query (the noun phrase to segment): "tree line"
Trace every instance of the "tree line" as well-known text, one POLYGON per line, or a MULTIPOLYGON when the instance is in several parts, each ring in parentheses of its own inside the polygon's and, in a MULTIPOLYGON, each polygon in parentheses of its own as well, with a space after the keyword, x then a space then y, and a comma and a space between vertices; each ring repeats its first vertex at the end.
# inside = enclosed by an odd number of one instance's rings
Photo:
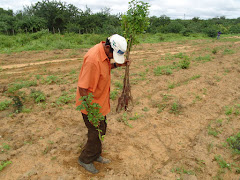
MULTIPOLYGON (((71 4, 59 1, 42 0, 30 6, 27 6, 22 10, 15 13, 11 10, 5 10, 0 7, 0 33, 9 35, 13 35, 17 33, 32 33, 47 29, 49 32, 56 33, 78 33, 83 34, 87 33, 106 34, 121 33, 121 14, 112 15, 109 8, 102 9, 101 12, 93 13, 90 8, 86 7, 84 11, 71 4)), ((217 32, 220 31, 225 34, 235 33, 240 33, 240 17, 235 19, 227 19, 223 16, 205 20, 195 17, 193 19, 187 20, 176 19, 172 20, 166 14, 159 17, 155 16, 149 17, 150 24, 146 32, 151 33, 182 33, 185 37, 193 33, 204 33, 211 37, 215 37, 217 32)))

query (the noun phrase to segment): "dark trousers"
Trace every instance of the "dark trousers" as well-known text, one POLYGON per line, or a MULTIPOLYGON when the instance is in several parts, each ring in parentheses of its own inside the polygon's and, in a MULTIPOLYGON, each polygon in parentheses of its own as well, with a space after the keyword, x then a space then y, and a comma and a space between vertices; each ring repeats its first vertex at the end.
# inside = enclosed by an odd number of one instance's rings
MULTIPOLYGON (((96 129, 89 121, 87 115, 86 115, 82 113, 83 119, 87 128, 88 128, 88 139, 86 144, 83 149, 79 158, 82 162, 88 164, 93 162, 94 161, 101 155, 102 151, 102 144, 100 139, 99 138, 99 133, 96 129)), ((105 115, 105 120, 101 121, 100 120, 100 124, 99 129, 102 130, 101 135, 105 135, 107 126, 106 120, 106 116, 105 115)))

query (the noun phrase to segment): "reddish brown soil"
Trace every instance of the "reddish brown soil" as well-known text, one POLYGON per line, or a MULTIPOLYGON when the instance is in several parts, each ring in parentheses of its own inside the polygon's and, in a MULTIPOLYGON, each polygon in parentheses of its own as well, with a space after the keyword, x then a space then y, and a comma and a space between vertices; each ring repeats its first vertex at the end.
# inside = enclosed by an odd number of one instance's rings
MULTIPOLYGON (((41 52, 25 52, 7 55, 0 55, 0 101, 11 99, 7 90, 11 83, 15 83, 21 80, 36 80, 36 74, 45 78, 51 75, 57 76, 61 81, 49 84, 37 79, 37 86, 21 89, 25 94, 24 108, 31 112, 15 114, 12 107, 0 112, 0 151, 0 161, 9 161, 13 162, 0 172, 0 179, 8 180, 39 179, 43 180, 52 179, 60 180, 83 179, 127 180, 132 179, 193 179, 215 179, 238 180, 240 175, 236 173, 236 166, 240 167, 239 160, 239 155, 234 155, 227 145, 223 145, 228 137, 234 135, 240 131, 240 115, 236 112, 240 103, 240 54, 239 41, 225 40, 218 41, 203 40, 153 44, 141 44, 134 48, 131 55, 132 64, 130 69, 132 94, 134 101, 126 118, 124 112, 116 114, 117 99, 111 101, 111 113, 107 116, 108 122, 107 134, 103 143, 103 156, 111 160, 110 164, 105 165, 94 163, 101 173, 93 176, 78 165, 77 160, 82 148, 86 141, 86 129, 79 112, 75 110, 74 97, 68 104, 56 105, 56 101, 63 92, 74 95, 75 93, 77 77, 82 63, 82 59, 87 50, 64 50, 41 52), (158 66, 177 64, 180 59, 172 56, 179 53, 183 53, 192 59, 189 69, 173 69, 170 75, 154 76, 154 69, 158 66), (45 103, 36 104, 29 96, 32 88, 43 91, 47 98, 45 103), (219 155, 232 167, 231 171, 227 168, 221 168, 215 157, 219 155), (212 60, 207 62, 203 60, 195 61, 196 57, 210 55, 212 60), (226 116, 225 106, 234 107, 235 113, 226 116), (10 146, 9 150, 3 148, 4 143, 10 146), (231 50, 233 53, 224 53, 225 49, 231 50), (216 137, 212 135, 211 131, 218 132, 216 137), (217 54, 212 53, 213 48, 217 48, 217 54), (126 119, 132 127, 127 126, 126 119), (171 83, 174 87, 168 88, 171 83), (129 119, 135 117, 134 121, 129 119)), ((116 82, 122 82, 123 69, 115 69, 112 73, 112 91, 117 89, 116 82)))

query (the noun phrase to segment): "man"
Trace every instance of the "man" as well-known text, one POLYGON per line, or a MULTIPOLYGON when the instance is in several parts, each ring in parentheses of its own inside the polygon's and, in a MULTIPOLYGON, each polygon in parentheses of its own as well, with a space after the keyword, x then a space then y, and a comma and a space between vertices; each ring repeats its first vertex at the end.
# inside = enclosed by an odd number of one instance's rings
MULTIPOLYGON (((111 69, 116 68, 122 66, 126 66, 127 61, 125 61, 124 54, 127 49, 127 43, 125 38, 117 34, 115 34, 108 38, 107 38, 106 42, 101 42, 89 50, 84 57, 84 61, 79 75, 77 92, 76 99, 76 104, 77 106, 81 104, 80 97, 86 96, 90 93, 94 94, 93 95, 93 103, 97 103, 101 106, 100 113, 104 116, 105 120, 100 121, 99 128, 102 132, 101 131, 101 135, 105 135, 107 126, 106 121, 106 116, 110 111, 110 91, 111 69), (109 63, 112 58, 114 59, 116 63, 109 63)), ((109 160, 101 156, 102 148, 101 139, 100 141, 98 132, 94 126, 89 122, 86 110, 81 110, 82 114, 85 124, 88 129, 88 138, 87 142, 82 151, 80 157, 79 155, 78 163, 88 171, 95 174, 98 172, 93 163, 95 161, 102 163, 109 163, 109 160)))
POLYGON ((219 31, 218 30, 217 39, 220 39, 220 35, 223 34, 219 31))

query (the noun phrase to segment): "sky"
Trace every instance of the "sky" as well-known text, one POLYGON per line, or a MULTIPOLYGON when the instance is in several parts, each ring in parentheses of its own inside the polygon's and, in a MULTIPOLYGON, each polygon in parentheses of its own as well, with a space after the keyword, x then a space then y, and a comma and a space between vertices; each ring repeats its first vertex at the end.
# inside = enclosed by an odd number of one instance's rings
MULTIPOLYGON (((201 19, 206 19, 224 16, 229 19, 236 18, 240 17, 240 0, 141 0, 150 4, 149 12, 150 10, 150 16, 155 16, 159 17, 164 14, 172 19, 191 19, 195 17, 199 17, 201 19)), ((110 8, 110 13, 115 15, 119 13, 125 13, 128 9, 128 2, 131 0, 70 0, 60 0, 61 2, 65 2, 68 4, 72 4, 83 11, 86 10, 86 6, 91 9, 93 13, 99 12, 105 8, 110 8)), ((16 12, 19 10, 23 10, 23 6, 30 6, 41 0, 22 0, 18 1, 14 0, 0 0, 0 7, 6 10, 10 9, 16 12)))

